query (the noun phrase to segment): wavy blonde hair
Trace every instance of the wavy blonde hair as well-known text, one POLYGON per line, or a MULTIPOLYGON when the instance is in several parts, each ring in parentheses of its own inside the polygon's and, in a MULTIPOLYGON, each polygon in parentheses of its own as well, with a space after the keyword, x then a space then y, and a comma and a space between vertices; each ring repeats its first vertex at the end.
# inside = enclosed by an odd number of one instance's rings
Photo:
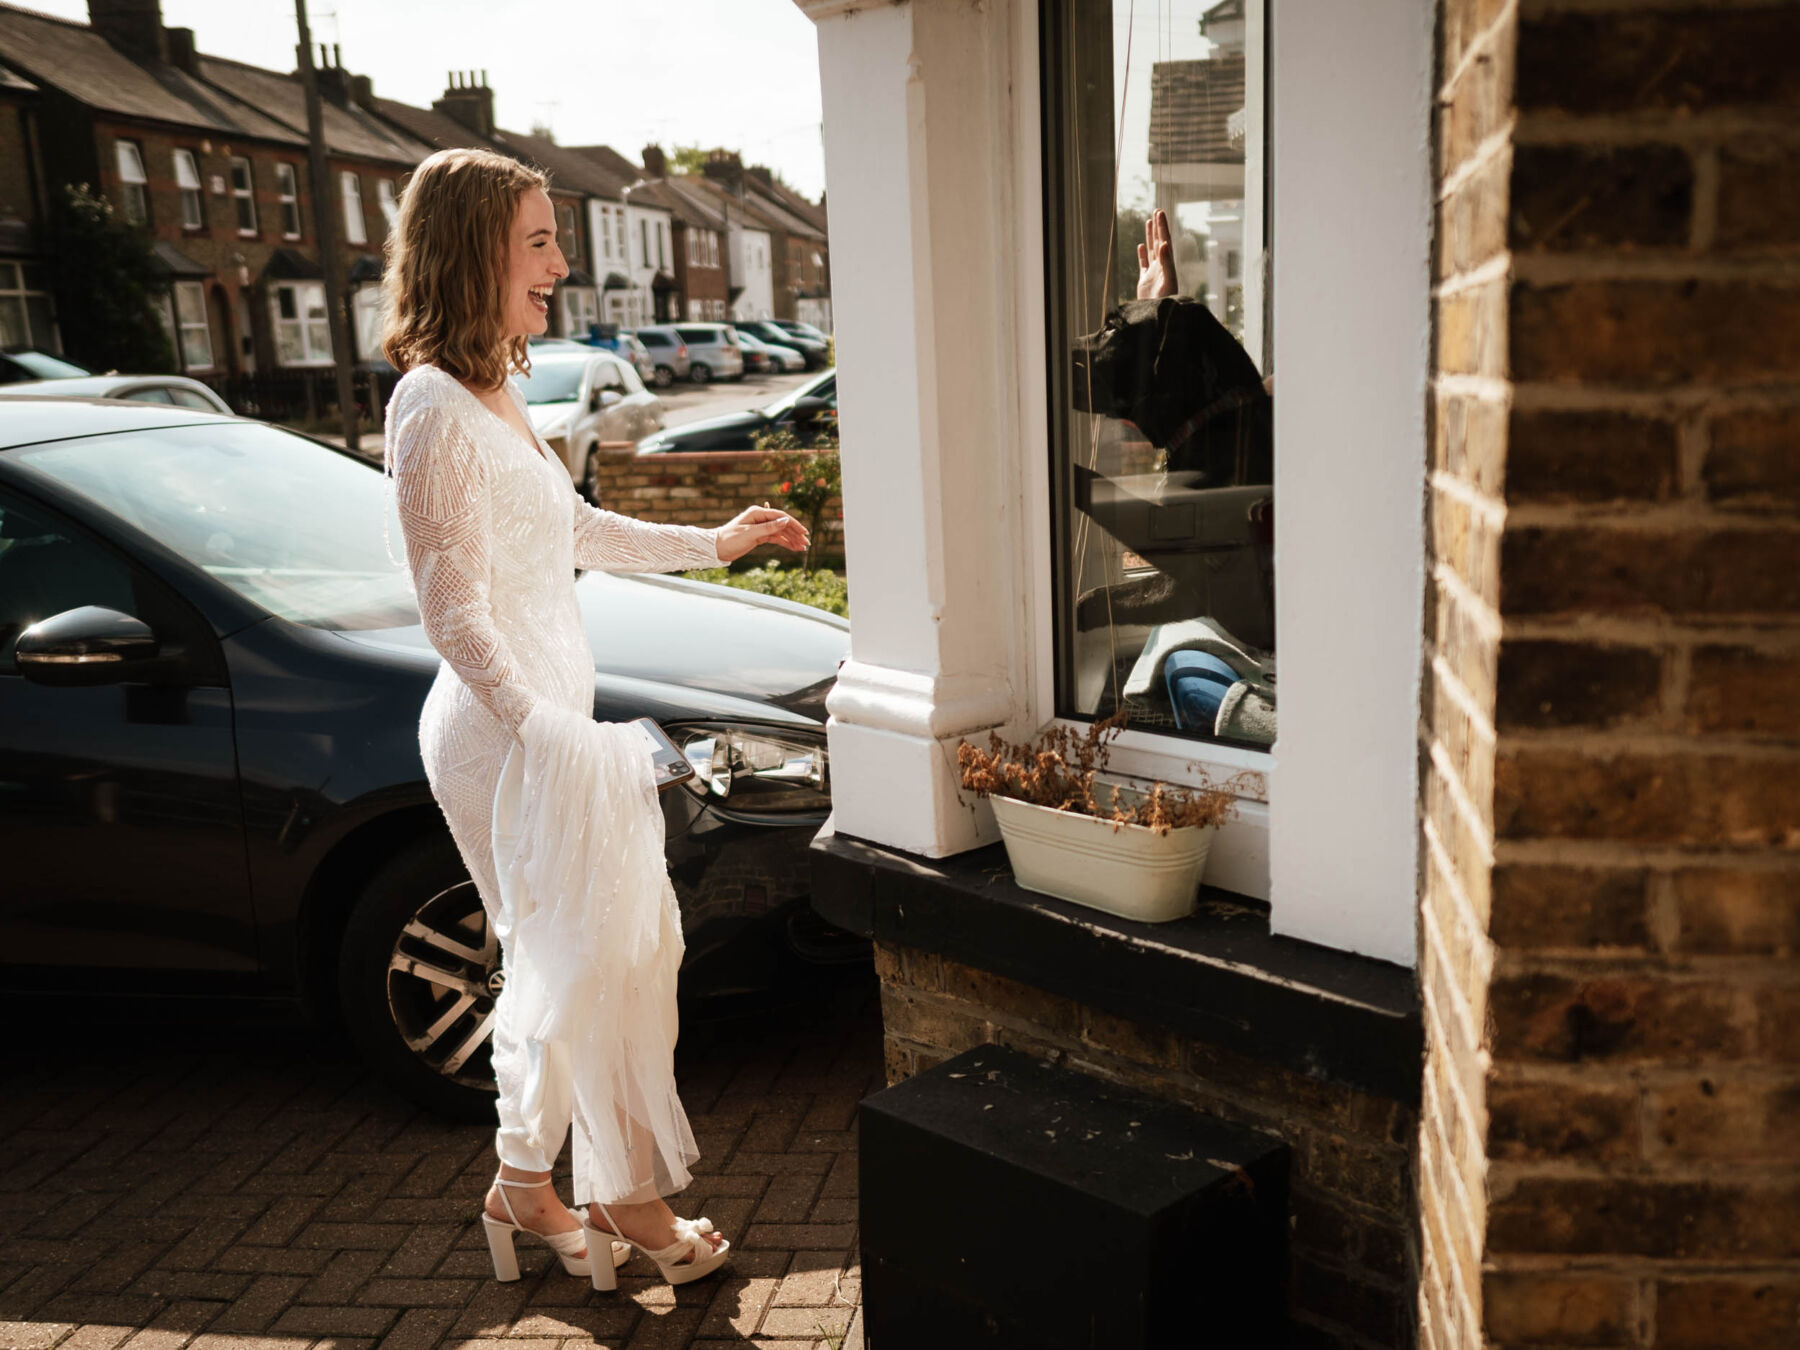
POLYGON ((383 288, 386 309, 381 351, 402 373, 422 364, 433 364, 477 390, 498 390, 511 370, 529 373, 528 339, 504 333, 506 271, 510 233, 521 198, 528 190, 548 188, 545 173, 496 153, 472 149, 446 149, 429 156, 412 174, 400 199, 398 219, 386 238, 383 288))

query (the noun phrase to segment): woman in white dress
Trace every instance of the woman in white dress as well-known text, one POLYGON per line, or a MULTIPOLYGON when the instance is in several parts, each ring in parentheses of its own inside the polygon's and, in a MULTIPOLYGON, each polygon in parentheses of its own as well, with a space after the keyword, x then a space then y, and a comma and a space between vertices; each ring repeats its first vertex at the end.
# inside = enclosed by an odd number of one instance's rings
MULTIPOLYGON (((804 549, 806 530, 784 512, 754 507, 715 530, 635 521, 588 505, 532 430, 523 399, 508 376, 528 363, 527 337, 545 332, 553 286, 567 274, 544 174, 487 151, 447 150, 430 156, 412 175, 387 245, 385 355, 403 374, 387 410, 387 451, 421 622, 444 662, 424 705, 419 735, 426 773, 490 918, 504 939, 520 940, 504 903, 510 874, 495 861, 496 788, 515 745, 524 753, 545 726, 593 731, 594 657, 581 623, 572 578, 577 567, 645 573, 718 566, 764 543, 804 549)), ((598 1126, 582 1105, 621 1080, 616 1061, 602 1083, 580 1081, 605 1048, 585 1056, 550 1050, 510 1023, 504 1006, 529 994, 502 994, 493 1048, 498 1086, 500 1168, 483 1213, 499 1279, 518 1278, 512 1240, 519 1231, 546 1239, 570 1273, 590 1273, 597 1288, 613 1288, 612 1268, 635 1247, 652 1256, 672 1284, 700 1277, 724 1261, 728 1245, 707 1223, 677 1219, 662 1198, 688 1181, 687 1164, 697 1155, 673 1089, 673 984, 651 979, 643 982, 666 1007, 651 1008, 647 1045, 633 1045, 630 1102, 614 1102, 598 1126), (551 1168, 574 1121, 578 1191, 585 1222, 563 1206, 551 1185, 551 1168), (646 1106, 638 1080, 652 1079, 646 1106)), ((617 1026, 619 999, 643 996, 636 970, 625 969, 622 989, 590 992, 595 1014, 589 1025, 617 1026), (613 1023, 596 1010, 609 998, 613 1023)), ((605 820, 553 817, 551 827, 585 843, 623 833, 605 820)), ((507 948, 508 971, 553 967, 558 953, 507 948)), ((655 818, 655 881, 672 910, 660 853, 660 817, 655 818)), ((638 808, 629 790, 601 800, 638 808)))

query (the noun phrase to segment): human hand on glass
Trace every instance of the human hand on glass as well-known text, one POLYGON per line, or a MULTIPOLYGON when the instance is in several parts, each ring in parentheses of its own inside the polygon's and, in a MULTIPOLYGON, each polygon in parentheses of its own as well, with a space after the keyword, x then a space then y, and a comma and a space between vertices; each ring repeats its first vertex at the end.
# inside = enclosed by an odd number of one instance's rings
POLYGON ((719 529, 716 542, 717 553, 721 561, 729 563, 762 544, 769 543, 794 551, 805 551, 809 542, 808 531, 802 523, 786 512, 766 506, 750 506, 719 529))
POLYGON ((1138 299, 1157 299, 1179 293, 1172 237, 1166 212, 1156 208, 1145 223, 1145 242, 1138 246, 1137 253, 1140 271, 1136 294, 1138 299))

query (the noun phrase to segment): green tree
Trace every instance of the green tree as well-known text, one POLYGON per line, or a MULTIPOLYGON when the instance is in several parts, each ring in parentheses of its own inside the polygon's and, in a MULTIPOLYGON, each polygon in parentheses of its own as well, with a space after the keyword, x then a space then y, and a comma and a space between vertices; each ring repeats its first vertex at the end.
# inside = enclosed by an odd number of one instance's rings
POLYGON ((176 370, 175 354, 161 317, 161 294, 168 282, 157 271, 149 235, 121 219, 110 201, 83 184, 67 185, 53 212, 48 259, 64 346, 71 359, 96 369, 163 374, 176 370))
POLYGON ((665 158, 670 171, 683 174, 703 175, 711 151, 697 144, 674 146, 665 158))

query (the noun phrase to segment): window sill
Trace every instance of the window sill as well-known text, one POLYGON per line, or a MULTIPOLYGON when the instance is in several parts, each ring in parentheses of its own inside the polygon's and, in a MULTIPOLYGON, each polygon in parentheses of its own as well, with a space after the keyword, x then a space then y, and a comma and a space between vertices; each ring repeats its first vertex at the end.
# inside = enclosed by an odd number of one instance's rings
POLYGON ((1266 907, 1206 886, 1193 917, 1162 924, 1143 924, 1025 890, 1015 884, 1001 844, 942 859, 927 859, 831 832, 829 825, 812 843, 813 906, 825 919, 864 936, 933 952, 1129 1019, 1163 1028, 1309 1077, 1417 1106, 1423 1041, 1418 991, 1413 972, 1396 965, 1270 934, 1266 907))

